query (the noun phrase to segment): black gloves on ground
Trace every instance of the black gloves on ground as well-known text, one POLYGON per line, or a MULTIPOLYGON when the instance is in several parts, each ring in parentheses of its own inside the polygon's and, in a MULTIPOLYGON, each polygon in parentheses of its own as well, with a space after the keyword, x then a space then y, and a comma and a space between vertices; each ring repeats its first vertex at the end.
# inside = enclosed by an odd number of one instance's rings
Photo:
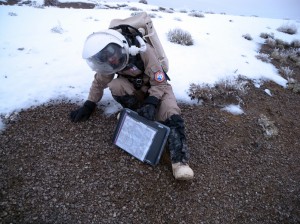
POLYGON ((156 108, 159 103, 159 99, 153 96, 149 96, 145 99, 144 104, 144 106, 137 110, 137 111, 139 115, 144 117, 149 120, 153 121, 155 118, 156 112, 156 108))
POLYGON ((96 107, 96 103, 95 103, 91 101, 87 100, 83 105, 83 106, 76 110, 71 112, 70 114, 70 118, 72 122, 75 122, 84 121, 88 120, 90 116, 96 107))

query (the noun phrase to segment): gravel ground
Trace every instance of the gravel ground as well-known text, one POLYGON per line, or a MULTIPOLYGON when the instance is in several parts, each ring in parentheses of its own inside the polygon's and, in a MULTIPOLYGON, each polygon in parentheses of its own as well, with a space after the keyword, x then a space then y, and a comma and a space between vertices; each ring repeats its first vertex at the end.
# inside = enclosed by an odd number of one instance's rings
POLYGON ((300 191, 299 187, 300 173, 299 165, 300 131, 299 117, 300 105, 299 95, 272 83, 267 83, 259 89, 253 87, 244 98, 244 109, 246 113, 238 116, 230 114, 211 104, 206 104, 201 106, 181 105, 183 117, 186 123, 186 131, 191 154, 190 166, 195 170, 195 179, 190 182, 181 182, 173 179, 168 152, 166 150, 159 164, 155 167, 142 163, 118 148, 112 145, 112 137, 116 123, 116 115, 106 117, 99 108, 89 121, 75 124, 69 121, 67 114, 78 106, 65 102, 46 105, 19 113, 19 115, 8 119, 8 127, 0 136, 1 151, 0 165, 1 169, 0 182, 0 223, 7 223, 300 223, 300 191), (274 129, 272 136, 267 136, 263 126, 269 130, 274 129), (273 94, 272 98, 264 92, 264 88, 270 89, 273 94), (265 120, 269 121, 269 125, 262 125, 265 120))

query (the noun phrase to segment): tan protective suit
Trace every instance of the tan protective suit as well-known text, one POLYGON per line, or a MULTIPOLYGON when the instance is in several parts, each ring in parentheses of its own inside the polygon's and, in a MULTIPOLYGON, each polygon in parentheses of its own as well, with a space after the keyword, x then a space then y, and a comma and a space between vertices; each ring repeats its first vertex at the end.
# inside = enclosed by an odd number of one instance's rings
POLYGON ((128 79, 128 77, 135 77, 139 75, 143 74, 143 79, 144 83, 140 91, 149 94, 149 96, 154 96, 160 100, 160 102, 156 116, 156 120, 161 121, 165 121, 173 115, 181 113, 180 109, 177 104, 171 85, 167 82, 167 78, 155 54, 154 49, 151 45, 147 44, 147 51, 140 53, 142 60, 144 63, 144 71, 142 71, 135 66, 131 65, 127 66, 123 71, 118 72, 118 77, 114 79, 115 74, 107 75, 103 75, 96 73, 89 92, 88 100, 92 101, 96 103, 100 101, 103 95, 103 90, 108 86, 113 96, 135 95, 136 90, 133 85, 128 79))

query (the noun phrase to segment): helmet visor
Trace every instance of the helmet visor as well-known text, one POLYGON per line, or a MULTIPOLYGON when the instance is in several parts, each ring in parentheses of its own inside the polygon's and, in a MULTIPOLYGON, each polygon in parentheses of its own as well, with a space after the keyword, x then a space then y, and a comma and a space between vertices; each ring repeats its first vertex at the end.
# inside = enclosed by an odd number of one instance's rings
POLYGON ((121 70, 126 66, 128 59, 128 55, 126 52, 126 50, 117 44, 113 43, 110 43, 104 48, 96 54, 91 57, 87 59, 87 62, 91 68, 95 71, 101 73, 99 74, 106 75, 113 74, 121 70))

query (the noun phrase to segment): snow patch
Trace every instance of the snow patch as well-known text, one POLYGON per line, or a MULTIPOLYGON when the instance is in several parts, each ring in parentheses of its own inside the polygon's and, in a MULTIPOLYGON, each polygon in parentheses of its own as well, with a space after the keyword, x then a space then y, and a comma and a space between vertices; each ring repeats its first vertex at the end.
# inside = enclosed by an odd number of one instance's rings
POLYGON ((270 90, 269 89, 265 89, 264 92, 265 92, 270 96, 272 96, 272 94, 270 90))
POLYGON ((221 110, 226 111, 235 115, 240 115, 244 113, 244 112, 240 107, 239 105, 229 104, 231 105, 228 105, 221 109, 221 110))

